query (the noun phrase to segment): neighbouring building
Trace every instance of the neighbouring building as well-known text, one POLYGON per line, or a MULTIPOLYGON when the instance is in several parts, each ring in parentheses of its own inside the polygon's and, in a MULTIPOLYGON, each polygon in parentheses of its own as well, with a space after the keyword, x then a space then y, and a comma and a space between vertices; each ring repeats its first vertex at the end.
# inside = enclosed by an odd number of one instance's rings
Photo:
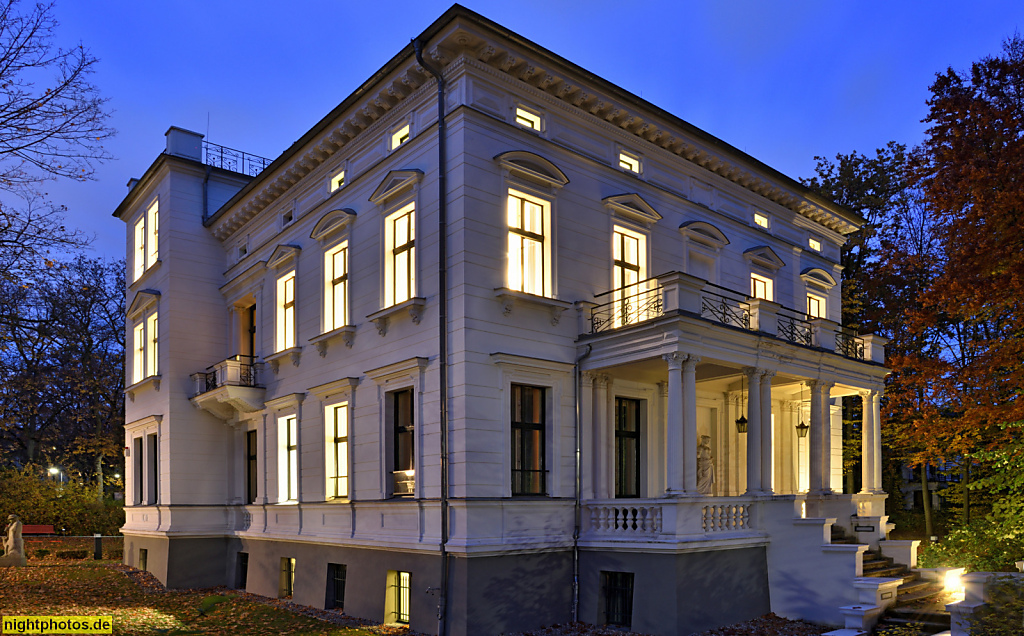
POLYGON ((888 528, 880 477, 879 400, 885 375, 882 337, 852 334, 840 326, 840 247, 864 220, 729 145, 467 9, 455 5, 273 162, 209 143, 201 135, 175 127, 166 132, 167 145, 114 212, 127 225, 128 280, 125 563, 149 569, 168 586, 229 586, 437 634, 439 599, 446 598, 446 633, 486 635, 578 619, 656 634, 684 634, 770 612, 839 624, 841 606, 856 602, 863 545, 831 545, 830 524, 876 547, 888 528), (842 494, 840 397, 863 398, 863 492, 842 494))

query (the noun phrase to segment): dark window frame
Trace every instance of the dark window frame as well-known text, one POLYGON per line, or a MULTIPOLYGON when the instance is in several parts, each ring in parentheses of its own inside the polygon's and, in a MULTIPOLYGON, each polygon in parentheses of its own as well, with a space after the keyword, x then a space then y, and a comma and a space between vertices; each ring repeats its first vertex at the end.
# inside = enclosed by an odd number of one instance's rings
POLYGON ((546 439, 547 413, 547 387, 520 384, 512 384, 510 388, 511 400, 510 424, 511 440, 511 495, 516 496, 547 496, 546 439), (534 410, 529 407, 539 403, 539 422, 526 421, 525 413, 534 410), (532 437, 531 433, 539 433, 537 444, 539 452, 530 454, 528 442, 532 437), (527 389, 532 395, 532 401, 524 403, 523 399, 527 394, 527 389), (532 454, 540 465, 528 464, 532 454), (536 480, 529 478, 535 476, 536 480))
POLYGON ((634 573, 628 572, 601 571, 601 584, 604 607, 604 624, 629 629, 631 628, 635 577, 634 573))
POLYGON ((246 432, 246 500, 248 504, 255 504, 258 490, 258 434, 255 429, 246 432))
POLYGON ((347 576, 347 564, 328 563, 326 608, 331 609, 344 610, 344 605, 345 588, 347 576))
POLYGON ((412 471, 415 476, 415 393, 412 387, 391 392, 390 397, 390 411, 391 425, 393 496, 414 496, 416 492, 396 492, 397 472, 412 471), (406 461, 403 461, 403 439, 407 440, 408 449, 406 461), (407 407, 403 413, 403 406, 407 407))
POLYGON ((616 498, 640 498, 641 480, 641 430, 643 401, 633 398, 615 397, 615 406, 614 438, 615 448, 615 468, 614 485, 616 498), (624 471, 625 459, 624 452, 628 440, 632 440, 633 444, 633 462, 634 472, 631 485, 626 483, 624 471), (635 416, 634 430, 630 430, 624 426, 629 404, 633 404, 635 416), (627 485, 632 487, 627 490, 627 485))

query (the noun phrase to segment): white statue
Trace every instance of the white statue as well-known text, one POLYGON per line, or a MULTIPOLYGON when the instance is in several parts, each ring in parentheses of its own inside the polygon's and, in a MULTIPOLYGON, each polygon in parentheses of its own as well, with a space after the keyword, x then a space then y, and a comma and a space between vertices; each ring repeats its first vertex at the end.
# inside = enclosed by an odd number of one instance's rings
POLYGON ((4 547, 4 554, 0 559, 0 566, 15 566, 24 567, 27 563, 22 535, 22 523, 16 514, 10 514, 8 517, 8 525, 5 532, 4 547))
POLYGON ((713 490, 713 485, 715 481, 714 467, 711 444, 711 437, 707 435, 702 435, 697 451, 697 489, 699 493, 706 495, 711 495, 713 490))

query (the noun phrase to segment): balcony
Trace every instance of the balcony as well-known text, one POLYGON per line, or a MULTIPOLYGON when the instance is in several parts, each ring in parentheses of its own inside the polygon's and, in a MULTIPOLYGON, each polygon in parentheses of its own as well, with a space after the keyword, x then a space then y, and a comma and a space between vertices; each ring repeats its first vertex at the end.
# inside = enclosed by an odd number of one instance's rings
POLYGON ((196 406, 209 412, 220 419, 230 420, 238 413, 250 413, 264 409, 265 388, 261 383, 262 363, 255 362, 253 356, 237 355, 209 367, 204 371, 192 374, 193 390, 192 401, 196 406))
POLYGON ((696 315, 702 319, 739 329, 772 336, 799 346, 824 349, 851 359, 884 363, 884 339, 874 336, 861 336, 843 329, 837 323, 821 318, 812 318, 804 313, 773 302, 755 298, 678 272, 672 272, 599 294, 595 298, 605 300, 602 304, 590 304, 589 325, 580 325, 592 335, 641 324, 679 310, 696 315))

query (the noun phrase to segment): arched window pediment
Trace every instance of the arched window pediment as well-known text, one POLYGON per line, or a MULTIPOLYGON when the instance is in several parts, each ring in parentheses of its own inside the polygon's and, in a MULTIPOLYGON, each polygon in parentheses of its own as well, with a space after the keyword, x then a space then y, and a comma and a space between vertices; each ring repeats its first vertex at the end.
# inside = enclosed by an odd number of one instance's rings
POLYGON ((356 216, 356 212, 348 208, 341 208, 332 210, 324 214, 314 227, 309 237, 318 241, 326 239, 350 226, 355 220, 356 216))
POLYGON ((679 229, 681 233, 687 236, 692 240, 712 248, 719 249, 731 243, 724 233, 715 226, 705 221, 687 221, 680 225, 679 229))
POLYGON ((551 187, 560 188, 569 183, 568 177, 554 164, 541 156, 525 151, 511 151, 496 155, 494 159, 499 162, 506 171, 515 176, 551 187))
POLYGON ((819 268, 807 268, 801 272, 800 276, 807 284, 811 284, 826 289, 830 289, 838 283, 833 276, 823 269, 819 268))

